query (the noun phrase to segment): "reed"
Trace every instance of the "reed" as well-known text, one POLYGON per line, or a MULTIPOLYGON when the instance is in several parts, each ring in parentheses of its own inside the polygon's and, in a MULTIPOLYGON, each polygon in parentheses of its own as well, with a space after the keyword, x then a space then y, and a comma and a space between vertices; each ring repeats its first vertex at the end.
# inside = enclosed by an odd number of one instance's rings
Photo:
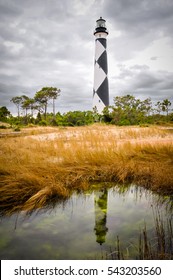
POLYGON ((133 182, 163 193, 173 193, 173 135, 167 130, 157 127, 153 127, 139 128, 135 127, 127 128, 121 128, 113 126, 97 125, 87 127, 71 128, 61 129, 63 128, 49 129, 44 133, 44 129, 39 129, 39 131, 30 129, 27 136, 13 137, 7 137, 0 138, 0 175, 1 179, 0 188, 0 198, 1 212, 10 213, 14 211, 27 210, 43 207, 55 200, 68 198, 74 190, 79 191, 86 189, 90 187, 91 182, 133 182))
POLYGON ((131 260, 131 259, 146 260, 173 260, 173 227, 172 223, 171 218, 168 218, 164 221, 161 217, 159 211, 154 217, 154 226, 152 230, 152 234, 147 228, 146 223, 143 228, 139 233, 138 240, 138 244, 137 242, 126 246, 123 241, 121 243, 121 237, 117 236, 115 243, 115 248, 110 248, 110 252, 105 253, 102 257, 104 259, 122 260, 126 259, 131 260))

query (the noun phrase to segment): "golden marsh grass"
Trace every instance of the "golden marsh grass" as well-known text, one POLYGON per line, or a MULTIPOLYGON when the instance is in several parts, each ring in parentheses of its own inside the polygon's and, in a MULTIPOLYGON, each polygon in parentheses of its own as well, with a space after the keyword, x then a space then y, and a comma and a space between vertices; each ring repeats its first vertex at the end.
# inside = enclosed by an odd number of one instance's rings
POLYGON ((10 137, 8 136, 0 138, 0 175, 1 179, 0 188, 0 201, 1 209, 9 213, 22 210, 32 210, 36 208, 42 207, 55 200, 67 198, 74 190, 79 191, 89 188, 91 182, 133 182, 163 193, 173 193, 173 134, 171 129, 167 129, 160 127, 147 127, 143 128, 135 127, 121 127, 101 125, 93 125, 88 127, 37 129, 28 129, 27 134, 19 137, 10 137))

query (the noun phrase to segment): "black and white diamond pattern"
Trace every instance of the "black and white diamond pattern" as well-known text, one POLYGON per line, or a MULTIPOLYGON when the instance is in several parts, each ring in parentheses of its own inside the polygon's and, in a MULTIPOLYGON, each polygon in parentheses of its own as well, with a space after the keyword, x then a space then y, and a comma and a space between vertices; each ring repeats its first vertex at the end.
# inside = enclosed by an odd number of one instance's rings
POLYGON ((106 42, 106 38, 98 38, 96 39, 95 50, 95 56, 94 75, 94 81, 93 100, 93 108, 97 108, 98 113, 102 113, 104 107, 109 105, 109 95, 108 84, 108 80, 107 73, 108 75, 107 63, 107 59, 106 42))

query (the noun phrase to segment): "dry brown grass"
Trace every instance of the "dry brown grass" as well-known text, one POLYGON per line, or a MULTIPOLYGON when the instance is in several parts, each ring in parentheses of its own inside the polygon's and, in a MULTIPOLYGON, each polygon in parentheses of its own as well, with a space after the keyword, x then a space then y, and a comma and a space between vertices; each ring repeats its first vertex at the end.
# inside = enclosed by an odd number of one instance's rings
POLYGON ((133 127, 129 128, 119 128, 114 126, 97 125, 77 128, 56 128, 54 135, 52 128, 46 131, 41 130, 41 134, 35 129, 30 129, 30 136, 12 137, 0 138, 0 175, 1 179, 0 188, 0 201, 1 209, 10 212, 21 210, 30 210, 41 207, 57 199, 64 199, 68 197, 72 191, 86 189, 90 186, 90 182, 96 181, 101 182, 105 181, 124 182, 135 182, 144 186, 165 193, 173 193, 173 135, 171 131, 156 127, 142 128, 133 127))

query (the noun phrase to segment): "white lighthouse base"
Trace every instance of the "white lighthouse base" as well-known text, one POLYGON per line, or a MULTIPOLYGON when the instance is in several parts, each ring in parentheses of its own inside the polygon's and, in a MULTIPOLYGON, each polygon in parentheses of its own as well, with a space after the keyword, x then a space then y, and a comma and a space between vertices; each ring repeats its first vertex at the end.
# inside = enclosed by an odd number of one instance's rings
POLYGON ((96 108, 98 113, 101 114, 102 114, 102 112, 105 107, 105 105, 96 93, 95 92, 93 99, 93 109, 96 108))

